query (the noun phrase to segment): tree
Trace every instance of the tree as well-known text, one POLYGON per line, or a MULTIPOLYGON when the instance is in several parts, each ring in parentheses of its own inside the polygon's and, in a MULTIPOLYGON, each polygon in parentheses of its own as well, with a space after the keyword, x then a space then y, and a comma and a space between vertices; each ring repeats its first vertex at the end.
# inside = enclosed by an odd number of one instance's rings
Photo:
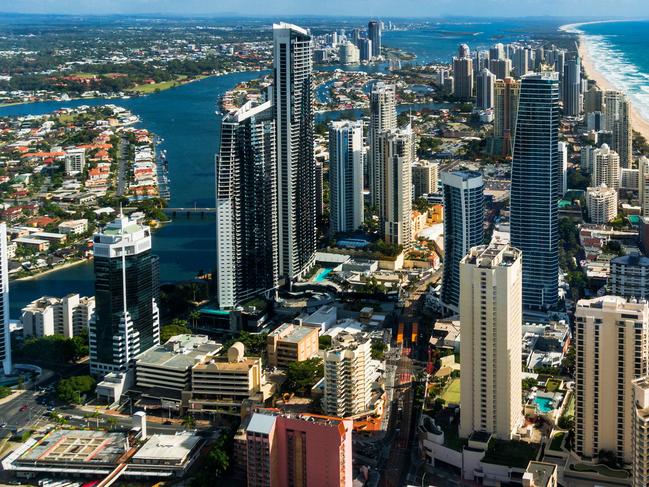
POLYGON ((215 444, 209 452, 206 459, 211 470, 215 471, 217 477, 218 476, 224 473, 229 469, 230 463, 230 455, 227 448, 226 435, 221 435, 215 444))
POLYGON ((537 386, 537 380, 533 378, 529 377, 522 380, 522 386, 523 390, 527 391, 532 389, 533 387, 537 386))
POLYGON ((81 375, 60 380, 56 387, 56 391, 58 399, 67 403, 82 403, 85 395, 93 391, 96 385, 95 379, 88 375, 81 375))
POLYGON ((569 430, 573 429, 574 427, 574 420, 573 416, 569 415, 562 415, 557 422, 557 426, 562 429, 569 430))
POLYGON ((321 359, 316 357, 304 361, 291 363, 288 368, 286 376, 285 389, 290 392, 298 392, 304 395, 324 376, 324 367, 321 359))
POLYGON ((191 415, 188 414, 183 417, 182 424, 184 426, 188 429, 194 429, 196 424, 195 418, 191 415))
POLYGON ((187 321, 183 320, 175 319, 170 324, 166 325, 161 328, 160 337, 161 343, 165 343, 172 337, 178 335, 187 334, 191 334, 191 330, 187 326, 187 321))
POLYGON ((327 335, 323 335, 319 337, 319 349, 323 350, 327 350, 331 348, 332 344, 332 340, 331 336, 327 335))
POLYGON ((377 360, 383 360, 385 355, 385 351, 387 350, 388 346, 382 339, 374 338, 371 343, 371 355, 372 359, 377 360))
POLYGON ((0 386, 0 399, 7 397, 12 394, 12 392, 11 388, 4 386, 0 386))

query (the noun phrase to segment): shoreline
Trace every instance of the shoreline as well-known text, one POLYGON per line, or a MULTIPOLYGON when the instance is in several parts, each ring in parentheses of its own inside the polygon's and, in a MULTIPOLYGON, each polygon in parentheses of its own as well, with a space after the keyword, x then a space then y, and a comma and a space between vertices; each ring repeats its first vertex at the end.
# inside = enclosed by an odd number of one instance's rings
POLYGON ((27 281, 37 279, 47 274, 59 271, 71 267, 75 266, 79 264, 92 261, 92 259, 80 259, 74 261, 68 262, 43 271, 38 273, 18 278, 12 279, 10 277, 10 282, 27 281))
MULTIPOLYGON (((566 24, 558 29, 565 32, 571 32, 577 34, 578 53, 581 60, 583 69, 587 78, 594 81, 600 89, 610 91, 622 91, 603 75, 596 67, 594 60, 591 56, 587 48, 587 42, 583 33, 575 28, 582 25, 615 22, 628 22, 633 20, 607 20, 570 24, 566 24)), ((636 106, 633 97, 625 92, 629 103, 629 108, 632 130, 642 135, 645 139, 649 140, 649 119, 643 117, 636 106)))

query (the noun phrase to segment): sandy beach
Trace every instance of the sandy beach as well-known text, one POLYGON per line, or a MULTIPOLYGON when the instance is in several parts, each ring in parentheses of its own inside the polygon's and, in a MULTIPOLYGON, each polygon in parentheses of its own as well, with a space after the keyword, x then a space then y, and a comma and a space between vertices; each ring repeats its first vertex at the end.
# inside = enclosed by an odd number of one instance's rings
MULTIPOLYGON (((599 87, 604 90, 616 90, 617 88, 610 83, 596 68, 586 48, 583 35, 579 34, 578 41, 578 49, 584 71, 589 79, 594 80, 599 87)), ((649 140, 649 121, 641 116, 634 105, 633 99, 629 96, 631 121, 633 130, 639 133, 649 140)), ((568 31, 570 29, 582 24, 572 24, 568 26, 562 26, 560 30, 568 31)))
POLYGON ((63 269, 75 266, 85 262, 91 261, 88 259, 80 259, 72 261, 65 263, 43 271, 38 273, 15 279, 10 279, 13 281, 26 281, 36 279, 50 273, 62 270, 63 269))

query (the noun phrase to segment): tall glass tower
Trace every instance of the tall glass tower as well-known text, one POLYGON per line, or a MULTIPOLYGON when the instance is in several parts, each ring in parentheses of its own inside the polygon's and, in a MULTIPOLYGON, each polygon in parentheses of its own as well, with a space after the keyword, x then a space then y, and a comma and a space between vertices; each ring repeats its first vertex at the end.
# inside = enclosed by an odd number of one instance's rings
POLYGON ((255 106, 250 101, 239 109, 226 115, 222 121, 220 152, 216 162, 217 296, 220 309, 230 309, 243 300, 277 286, 278 270, 277 239, 277 198, 275 125, 271 101, 255 106))
POLYGON ((445 307, 452 312, 457 312, 460 293, 460 283, 459 266, 460 262, 467 254, 471 248, 483 244, 484 236, 484 186, 482 176, 479 172, 469 171, 442 172, 442 179, 444 199, 444 248, 445 252, 443 272, 442 301, 445 307))
POLYGON ((151 254, 151 237, 149 228, 121 215, 93 237, 94 249, 95 293, 96 304, 94 320, 90 324, 89 336, 91 372, 96 375, 102 375, 106 373, 126 371, 138 355, 159 343, 160 339, 160 329, 158 308, 155 299, 157 295, 156 283, 160 282, 156 274, 158 266, 156 259, 151 254))
POLYGON ((558 295, 558 206, 561 166, 558 148, 559 118, 559 85, 557 73, 544 72, 539 74, 532 74, 522 77, 513 158, 510 206, 511 210, 511 244, 523 252, 523 303, 525 308, 544 311, 557 304, 558 295))
POLYGON ((316 198, 313 132, 312 39, 306 30, 291 24, 281 23, 273 25, 274 51, 274 74, 273 97, 277 134, 278 196, 278 218, 279 270, 281 276, 287 281, 297 280, 305 276, 315 263, 316 237, 316 198))

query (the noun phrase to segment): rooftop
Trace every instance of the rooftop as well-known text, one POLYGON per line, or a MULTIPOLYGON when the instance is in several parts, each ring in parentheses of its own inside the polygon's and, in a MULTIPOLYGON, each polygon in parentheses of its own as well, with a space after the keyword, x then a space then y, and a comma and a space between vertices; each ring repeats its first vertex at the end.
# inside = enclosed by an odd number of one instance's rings
POLYGON ((150 349, 142 354, 138 359, 138 366, 145 365, 168 368, 179 370, 185 370, 194 365, 197 361, 206 356, 214 355, 222 349, 222 345, 210 340, 204 335, 191 335, 185 334, 175 336, 171 338, 163 345, 159 345, 150 349))
POLYGON ((202 439, 190 432, 182 432, 174 435, 162 435, 156 434, 152 435, 133 457, 134 462, 157 461, 173 461, 182 462, 202 439))
POLYGON ((284 323, 268 335, 272 337, 278 336, 280 341, 292 343, 298 343, 318 329, 311 326, 297 325, 290 323, 284 323))
POLYGON ((557 468, 556 464, 534 461, 530 461, 525 472, 532 474, 534 485, 540 487, 546 487, 552 484, 550 482, 556 472, 557 468))

